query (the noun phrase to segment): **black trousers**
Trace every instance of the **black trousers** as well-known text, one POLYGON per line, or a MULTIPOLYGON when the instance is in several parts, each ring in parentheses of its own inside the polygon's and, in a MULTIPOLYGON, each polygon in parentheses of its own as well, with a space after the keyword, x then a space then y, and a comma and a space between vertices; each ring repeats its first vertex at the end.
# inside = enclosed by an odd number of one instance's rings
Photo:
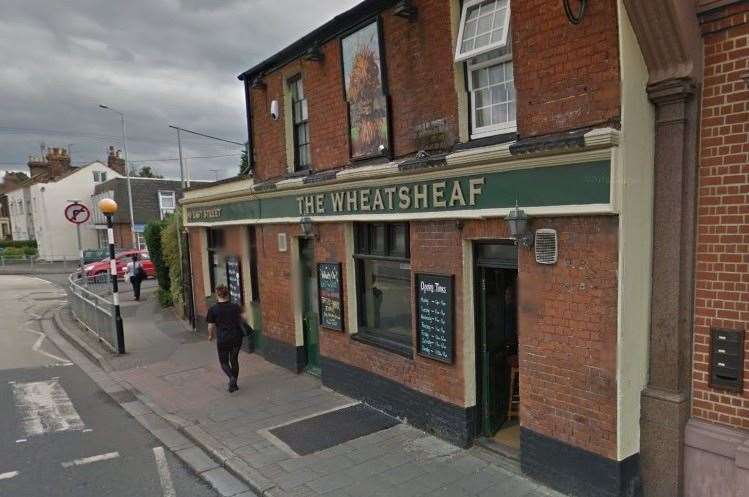
POLYGON ((218 346, 218 355, 221 368, 230 379, 237 380, 239 373, 239 365, 238 358, 241 347, 241 340, 240 342, 228 344, 226 345, 222 344, 218 346))
POLYGON ((135 300, 139 300, 140 298, 141 282, 142 282, 141 278, 135 276, 130 278, 130 281, 133 288, 134 296, 135 300))

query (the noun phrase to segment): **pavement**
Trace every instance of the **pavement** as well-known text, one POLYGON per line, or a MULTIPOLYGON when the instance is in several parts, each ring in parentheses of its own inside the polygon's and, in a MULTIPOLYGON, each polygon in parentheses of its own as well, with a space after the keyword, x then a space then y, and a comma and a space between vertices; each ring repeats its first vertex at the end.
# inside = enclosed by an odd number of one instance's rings
POLYGON ((27 497, 81 497, 180 496, 213 497, 220 495, 205 479, 199 477, 169 449, 195 446, 165 422, 153 419, 153 426, 173 430, 168 446, 143 426, 114 399, 134 407, 136 399, 127 391, 115 384, 59 336, 52 325, 52 315, 65 305, 66 294, 47 282, 34 277, 1 275, 0 281, 0 435, 0 496, 27 497))
POLYGON ((59 309, 56 319, 59 329, 96 367, 97 374, 130 393, 140 402, 135 414, 167 424, 192 445, 176 448, 175 454, 201 475, 220 470, 237 479, 236 494, 249 487, 255 495, 281 497, 413 497, 427 495, 431 497, 557 497, 561 495, 520 475, 517 463, 478 446, 463 450, 403 423, 301 457, 270 433, 274 428, 356 404, 355 400, 322 387, 319 378, 305 374, 296 374, 267 362, 257 354, 241 353, 239 391, 233 394, 226 392, 226 379, 218 366, 214 344, 189 329, 168 310, 160 310, 152 291, 146 291, 142 303, 124 302, 123 313, 128 354, 117 357, 101 347, 91 335, 76 325, 66 308, 59 309))

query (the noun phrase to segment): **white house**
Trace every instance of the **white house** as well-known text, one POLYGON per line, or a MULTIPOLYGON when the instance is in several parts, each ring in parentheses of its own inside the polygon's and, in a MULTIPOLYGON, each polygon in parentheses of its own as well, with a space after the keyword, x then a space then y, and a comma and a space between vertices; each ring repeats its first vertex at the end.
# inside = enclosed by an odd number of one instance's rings
POLYGON ((12 239, 18 241, 34 240, 35 236, 31 208, 31 203, 29 186, 19 188, 7 193, 8 207, 12 239))
POLYGON ((91 197, 97 184, 113 178, 122 177, 119 173, 100 162, 95 162, 71 170, 54 181, 33 183, 22 187, 8 194, 11 213, 14 240, 23 240, 36 239, 38 246, 39 258, 46 260, 74 260, 79 256, 75 224, 70 223, 65 217, 64 212, 67 205, 76 200, 85 205, 91 210, 91 218, 81 226, 82 249, 98 249, 97 233, 90 228, 96 206, 91 204, 91 197))

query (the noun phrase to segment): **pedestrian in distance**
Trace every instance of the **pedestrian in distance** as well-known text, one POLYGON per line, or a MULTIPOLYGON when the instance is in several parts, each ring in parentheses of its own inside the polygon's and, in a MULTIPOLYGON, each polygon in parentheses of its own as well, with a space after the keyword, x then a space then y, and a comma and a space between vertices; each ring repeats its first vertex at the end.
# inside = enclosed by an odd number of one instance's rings
POLYGON ((127 265, 127 277, 132 286, 134 295, 134 301, 140 301, 140 294, 141 284, 144 279, 146 279, 146 274, 141 262, 138 259, 138 255, 133 253, 132 260, 127 265))
POLYGON ((207 314, 208 332, 208 340, 216 339, 219 362, 222 369, 229 378, 228 390, 230 393, 238 390, 237 381, 239 373, 239 365, 238 358, 244 335, 243 326, 244 320, 242 306, 231 302, 228 288, 222 284, 215 289, 218 302, 209 309, 207 314))

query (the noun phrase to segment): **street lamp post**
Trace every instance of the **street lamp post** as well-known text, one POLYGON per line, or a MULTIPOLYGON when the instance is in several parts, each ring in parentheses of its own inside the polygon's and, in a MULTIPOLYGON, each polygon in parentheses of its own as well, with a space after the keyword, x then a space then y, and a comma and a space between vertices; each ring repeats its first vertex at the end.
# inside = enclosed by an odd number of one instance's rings
POLYGON ((126 121, 124 113, 105 105, 100 104, 99 107, 103 109, 108 110, 120 115, 121 119, 123 142, 123 147, 126 170, 126 176, 128 195, 128 200, 132 245, 133 249, 139 249, 136 235, 134 219, 133 205, 130 166, 128 160, 126 125, 126 121))
POLYGON ((117 268, 115 252, 112 216, 117 212, 117 203, 111 199, 105 198, 98 203, 98 207, 106 217, 109 249, 110 271, 110 275, 112 286, 112 294, 116 331, 116 348, 118 354, 125 354, 125 349, 123 324, 120 309, 118 289, 117 268))

